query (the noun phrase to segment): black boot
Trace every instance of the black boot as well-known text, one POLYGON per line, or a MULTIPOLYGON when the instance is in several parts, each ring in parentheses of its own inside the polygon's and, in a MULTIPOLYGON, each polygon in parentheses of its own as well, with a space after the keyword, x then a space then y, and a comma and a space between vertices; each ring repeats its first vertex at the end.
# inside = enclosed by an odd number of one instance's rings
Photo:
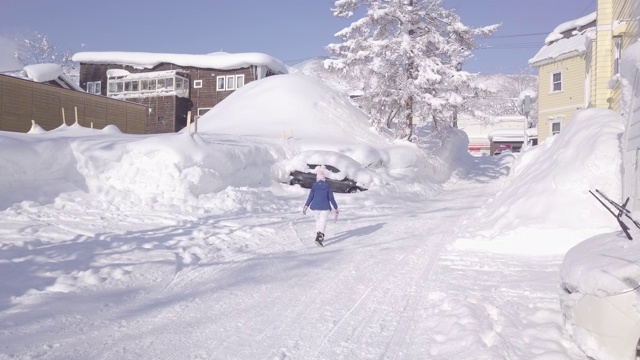
POLYGON ((324 234, 321 232, 317 232, 317 235, 315 241, 317 245, 321 247, 323 246, 324 234))

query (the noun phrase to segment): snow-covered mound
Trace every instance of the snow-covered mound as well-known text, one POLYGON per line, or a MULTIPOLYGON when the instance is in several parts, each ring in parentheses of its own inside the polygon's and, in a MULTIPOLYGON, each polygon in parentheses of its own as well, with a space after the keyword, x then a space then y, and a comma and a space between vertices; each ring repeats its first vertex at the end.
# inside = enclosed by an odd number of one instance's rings
MULTIPOLYGON (((0 132, 0 145, 4 149, 0 161, 3 175, 0 179, 0 208, 4 209, 15 203, 30 201, 49 203, 65 193, 73 193, 88 200, 124 207, 187 205, 203 205, 212 204, 210 197, 219 196, 229 187, 244 187, 261 188, 273 185, 284 176, 276 163, 288 156, 284 147, 276 141, 260 140, 249 142, 232 135, 211 135, 167 134, 148 136, 122 134, 114 126, 101 130, 84 128, 78 125, 68 126, 64 125, 52 131, 26 134, 6 132, 0 132)), ((221 211, 224 207, 253 206, 240 198, 217 206, 221 211)))
MULTIPOLYGON (((459 245, 506 251, 527 252, 542 251, 546 245, 555 250, 562 248, 558 243, 566 242, 566 250, 585 238, 601 233, 616 230, 618 226, 614 218, 595 200, 588 190, 599 189, 613 199, 619 199, 622 191, 621 178, 621 135, 624 130, 624 119, 618 114, 610 110, 593 108, 577 112, 559 134, 517 156, 503 190, 479 211, 475 224, 470 227, 468 236, 476 238, 460 241, 459 245), (569 239, 559 229, 576 228, 582 233, 569 239), (528 230, 529 238, 523 238, 518 235, 524 228, 535 229, 537 234, 528 230), (497 246, 491 247, 479 239, 489 239, 497 246)), ((505 155, 504 160, 514 159, 512 155, 505 155)))
POLYGON ((286 137, 292 137, 296 145, 303 149, 335 150, 337 145, 341 146, 358 143, 382 144, 389 143, 370 126, 366 115, 360 110, 349 103, 345 97, 318 80, 300 73, 274 76, 250 83, 235 92, 199 119, 198 131, 204 132, 265 137, 275 139, 286 137))

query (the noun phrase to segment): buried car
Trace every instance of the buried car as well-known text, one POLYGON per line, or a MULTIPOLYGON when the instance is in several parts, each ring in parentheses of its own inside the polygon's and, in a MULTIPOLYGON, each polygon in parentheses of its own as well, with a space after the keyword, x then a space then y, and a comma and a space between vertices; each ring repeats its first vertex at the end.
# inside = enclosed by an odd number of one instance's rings
POLYGON ((333 192, 348 193, 353 193, 367 190, 367 189, 357 185, 356 181, 347 177, 338 180, 332 179, 330 174, 335 174, 340 173, 340 170, 331 165, 307 164, 309 171, 305 172, 297 170, 290 171, 291 180, 290 178, 290 185, 299 185, 305 188, 311 188, 316 181, 316 174, 315 170, 319 167, 326 169, 325 173, 327 176, 325 180, 326 182, 331 188, 333 192))
POLYGON ((562 291, 560 297, 560 301, 565 327, 581 349, 591 358, 599 360, 631 360, 640 359, 640 263, 637 259, 640 254, 640 244, 636 241, 631 242, 613 234, 603 234, 583 241, 568 251, 561 266, 562 291))
POLYGON ((305 188, 311 188, 316 181, 316 172, 318 168, 322 168, 326 176, 326 182, 334 192, 347 193, 353 193, 367 190, 369 185, 373 180, 376 175, 373 171, 363 166, 352 158, 342 153, 332 151, 310 150, 299 154, 290 161, 289 165, 289 185, 298 185, 305 188))

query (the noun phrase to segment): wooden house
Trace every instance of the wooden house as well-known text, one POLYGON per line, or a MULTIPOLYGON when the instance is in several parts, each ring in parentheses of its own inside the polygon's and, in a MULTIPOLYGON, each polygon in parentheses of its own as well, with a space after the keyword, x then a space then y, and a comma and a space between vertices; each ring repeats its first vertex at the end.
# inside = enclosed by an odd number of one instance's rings
POLYGON ((101 129, 108 125, 116 125, 121 131, 136 134, 143 134, 148 110, 145 106, 120 100, 103 97, 87 93, 63 73, 59 65, 55 64, 37 64, 26 66, 23 70, 8 72, 0 75, 0 131, 26 132, 30 130, 34 121, 45 130, 52 130, 66 123, 70 125, 76 122, 81 126, 101 129))
POLYGON ((80 86, 90 93, 142 104, 148 107, 149 111, 145 126, 145 133, 165 133, 179 131, 187 125, 187 117, 190 111, 193 120, 201 116, 236 90, 251 82, 273 75, 287 73, 287 68, 282 62, 270 56, 259 53, 241 53, 237 54, 217 53, 202 55, 126 52, 82 52, 74 55, 73 60, 80 63, 80 86))

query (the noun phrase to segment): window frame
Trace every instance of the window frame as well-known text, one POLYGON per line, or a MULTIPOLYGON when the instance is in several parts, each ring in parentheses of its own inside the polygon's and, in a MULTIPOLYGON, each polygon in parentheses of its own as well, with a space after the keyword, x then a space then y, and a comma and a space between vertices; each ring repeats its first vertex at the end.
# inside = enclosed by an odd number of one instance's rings
POLYGON ((198 108, 197 110, 197 114, 198 118, 202 116, 212 109, 211 107, 205 107, 201 108, 198 108), (207 110, 203 113, 201 113, 201 110, 207 110))
POLYGON ((203 86, 203 80, 201 79, 197 80, 194 80, 193 84, 193 88, 202 88, 203 86))
POLYGON ((235 88, 236 90, 244 86, 244 74, 239 74, 241 75, 236 75, 235 88), (242 79, 241 85, 238 84, 240 84, 239 79, 242 79))
POLYGON ((562 70, 555 70, 557 71, 552 71, 550 74, 550 93, 558 93, 563 91, 563 79, 562 70), (561 75, 560 76, 560 80, 556 82, 553 77, 557 74, 561 75), (559 90, 555 90, 554 86, 556 83, 560 86, 559 90))
POLYGON ((620 74, 620 64, 622 49, 622 38, 620 37, 614 37, 613 40, 613 46, 614 52, 613 57, 614 55, 613 62, 613 75, 617 75, 620 74))
POLYGON ((216 90, 219 91, 225 91, 226 89, 226 76, 217 76, 216 79, 216 90), (222 83, 221 81, 222 79, 222 83))
POLYGON ((90 82, 87 82, 86 87, 86 92, 90 94, 101 95, 102 95, 101 88, 101 82, 103 81, 94 81, 90 82), (89 90, 91 86, 92 90, 92 91, 89 90))
POLYGON ((554 136, 558 134, 562 131, 562 123, 563 117, 561 116, 557 116, 555 117, 550 117, 548 121, 549 121, 549 136, 554 136), (554 125, 558 125, 558 130, 554 132, 554 125))
POLYGON ((235 90, 235 82, 236 76, 234 75, 230 75, 226 76, 225 86, 227 91, 235 90), (231 85, 230 87, 230 83, 231 81, 231 85))

